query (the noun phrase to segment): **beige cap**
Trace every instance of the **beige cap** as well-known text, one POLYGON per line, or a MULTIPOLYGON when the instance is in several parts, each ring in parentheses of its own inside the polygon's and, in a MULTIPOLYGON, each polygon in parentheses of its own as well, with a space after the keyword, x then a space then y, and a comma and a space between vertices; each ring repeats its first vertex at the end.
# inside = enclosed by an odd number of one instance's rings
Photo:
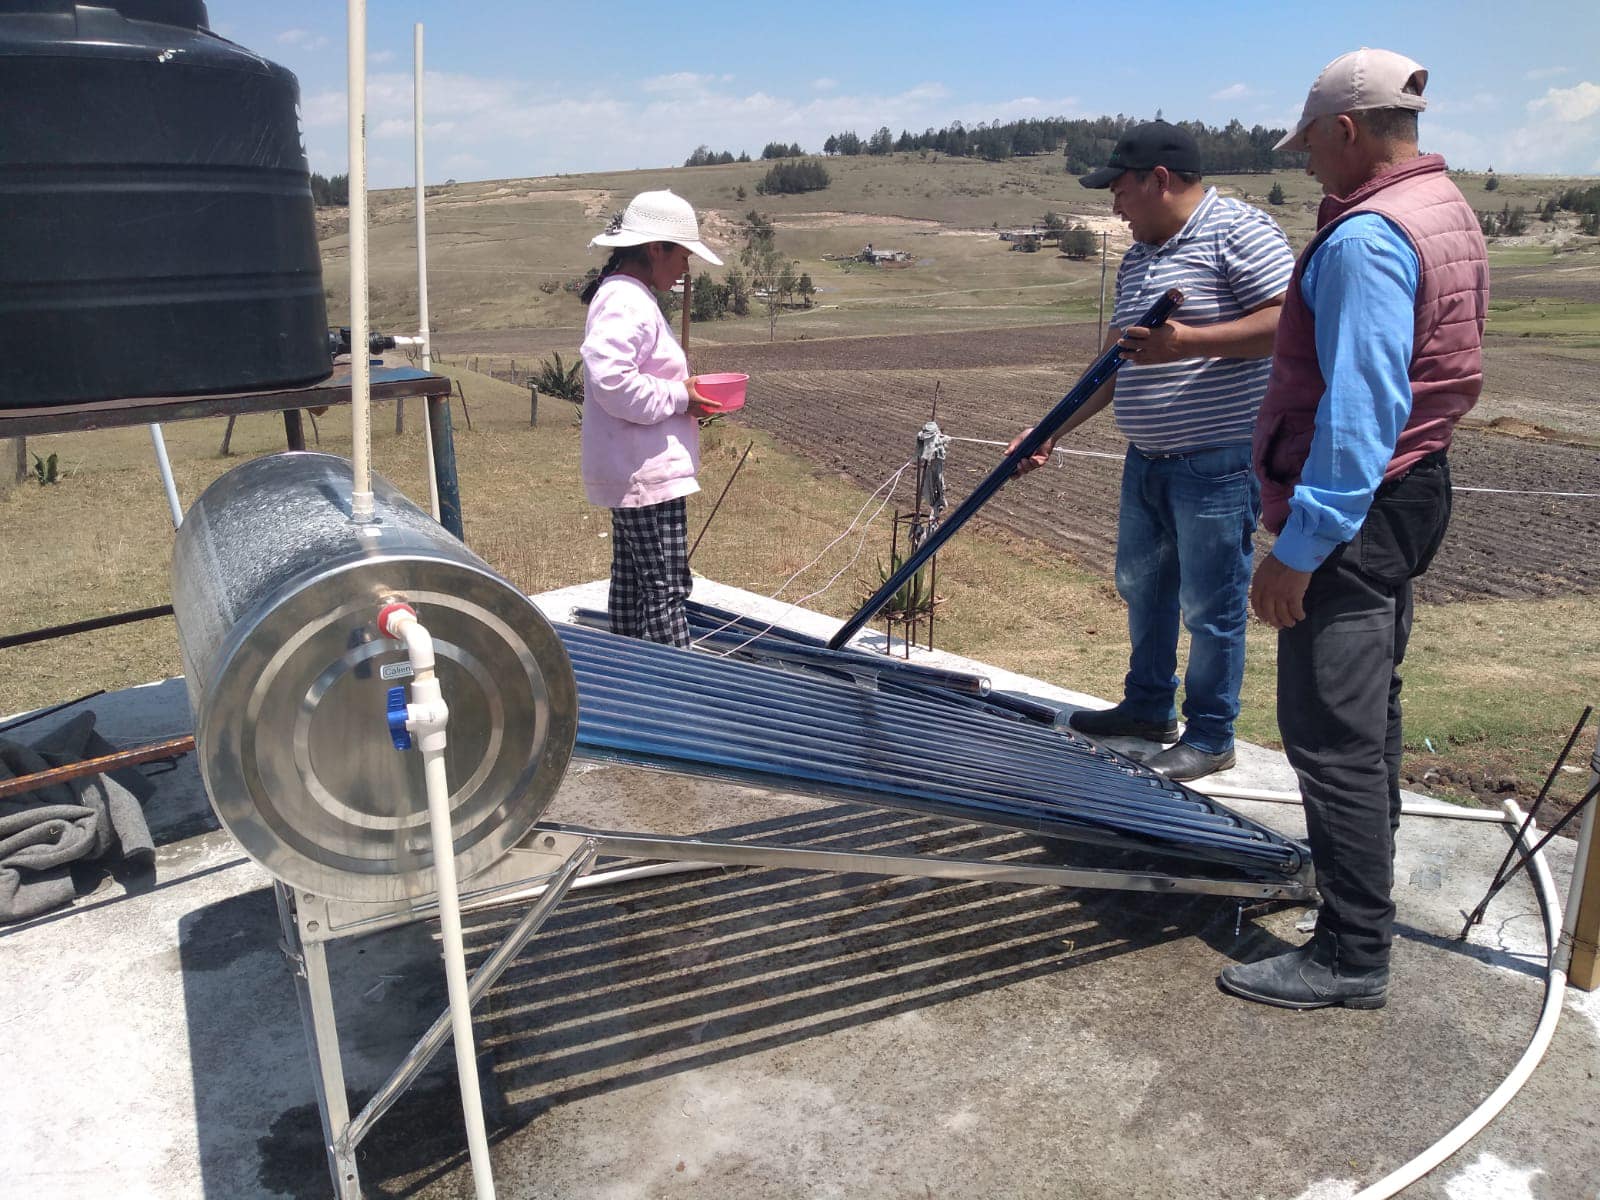
POLYGON ((1274 150, 1303 149, 1302 138, 1309 125, 1318 117, 1372 109, 1406 109, 1421 111, 1427 107, 1422 95, 1428 78, 1428 71, 1412 59, 1392 51, 1364 47, 1336 58, 1322 70, 1308 93, 1299 123, 1293 131, 1275 145, 1274 150))

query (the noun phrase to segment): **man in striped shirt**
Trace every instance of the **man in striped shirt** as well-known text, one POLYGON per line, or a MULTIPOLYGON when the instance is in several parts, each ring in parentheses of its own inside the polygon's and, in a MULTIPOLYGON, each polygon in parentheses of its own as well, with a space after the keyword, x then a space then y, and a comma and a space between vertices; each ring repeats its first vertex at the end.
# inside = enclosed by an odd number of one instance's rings
MULTIPOLYGON (((1234 729, 1244 662, 1253 535, 1261 499, 1249 460, 1254 420, 1268 380, 1274 332, 1294 262, 1285 234, 1267 213, 1203 186, 1198 146, 1184 129, 1159 121, 1134 127, 1120 140, 1107 166, 1082 177, 1084 187, 1111 189, 1114 213, 1128 223, 1134 242, 1118 269, 1116 302, 1107 344, 1119 341, 1130 361, 1062 427, 1063 436, 1110 404, 1128 446, 1122 482, 1116 573, 1118 591, 1128 605, 1131 652, 1122 701, 1110 710, 1074 712, 1070 726, 1094 737, 1129 736, 1172 744, 1146 761, 1175 780, 1193 780, 1235 764, 1234 729), (1186 297, 1176 319, 1152 330, 1135 322, 1162 293, 1176 286, 1186 297), (1192 637, 1184 684, 1184 732, 1178 741, 1176 664, 1180 618, 1192 637)), ((1023 467, 1027 471, 1049 460, 1053 441, 1023 467)))

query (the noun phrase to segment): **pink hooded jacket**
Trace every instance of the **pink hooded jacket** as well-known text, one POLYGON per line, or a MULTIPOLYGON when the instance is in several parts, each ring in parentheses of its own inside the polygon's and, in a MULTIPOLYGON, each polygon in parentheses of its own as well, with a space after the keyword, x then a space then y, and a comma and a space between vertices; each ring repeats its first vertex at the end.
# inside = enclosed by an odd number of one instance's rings
POLYGON ((688 412, 687 361, 647 285, 630 276, 616 273, 603 281, 590 304, 581 354, 585 370, 582 440, 582 474, 589 502, 609 508, 645 507, 688 495, 700 490, 695 478, 699 455, 698 423, 688 412))

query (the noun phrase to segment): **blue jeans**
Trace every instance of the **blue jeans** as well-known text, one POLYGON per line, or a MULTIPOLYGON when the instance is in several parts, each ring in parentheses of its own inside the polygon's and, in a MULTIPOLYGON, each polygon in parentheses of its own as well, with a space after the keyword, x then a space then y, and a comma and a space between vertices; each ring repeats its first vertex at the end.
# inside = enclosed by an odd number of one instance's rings
POLYGON ((1218 754, 1232 748, 1243 672, 1253 534, 1260 512, 1260 489, 1251 469, 1249 444, 1199 450, 1174 457, 1150 457, 1130 445, 1122 479, 1116 571, 1117 590, 1128 606, 1131 651, 1123 704, 1130 717, 1162 724, 1175 716, 1177 642, 1180 618, 1192 637, 1184 685, 1185 741, 1205 753, 1218 754))

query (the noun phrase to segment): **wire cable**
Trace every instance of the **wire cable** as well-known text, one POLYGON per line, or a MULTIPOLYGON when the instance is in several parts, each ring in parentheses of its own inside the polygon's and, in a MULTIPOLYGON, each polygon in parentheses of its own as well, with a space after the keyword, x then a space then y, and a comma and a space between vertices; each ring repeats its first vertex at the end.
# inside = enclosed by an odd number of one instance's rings
POLYGON ((693 643, 697 648, 725 657, 739 652, 771 630, 789 613, 826 592, 859 558, 864 548, 867 531, 890 501, 900 480, 916 460, 907 460, 869 495, 846 530, 833 539, 810 561, 794 572, 768 598, 776 601, 794 580, 816 565, 836 546, 855 530, 863 515, 882 492, 882 497, 873 513, 862 525, 855 552, 848 561, 820 588, 791 602, 762 629, 740 644, 723 651, 710 651, 700 643, 738 622, 737 616, 711 630, 693 643))

